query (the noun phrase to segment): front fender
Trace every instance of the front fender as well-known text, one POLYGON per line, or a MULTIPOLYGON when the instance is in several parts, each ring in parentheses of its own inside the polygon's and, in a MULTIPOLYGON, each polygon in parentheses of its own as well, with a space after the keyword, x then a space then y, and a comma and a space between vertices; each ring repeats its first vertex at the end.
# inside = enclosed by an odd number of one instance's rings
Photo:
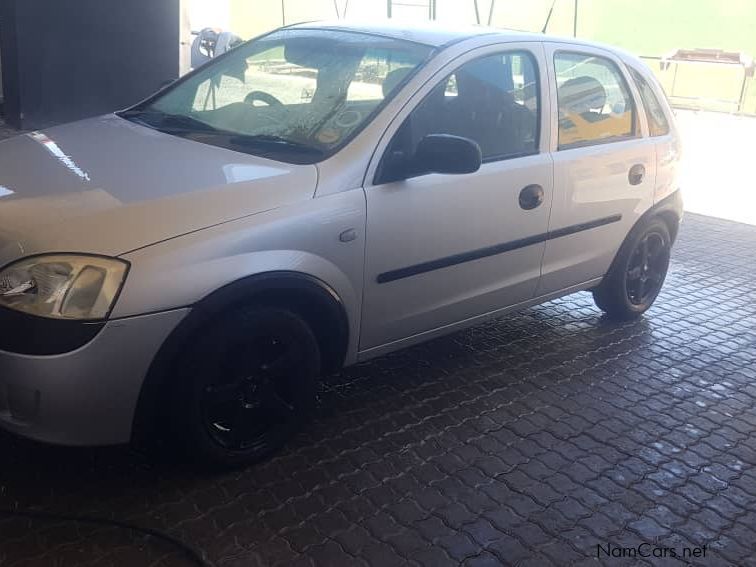
POLYGON ((192 306, 219 289, 236 281, 256 275, 284 271, 302 274, 324 282, 335 291, 344 306, 356 306, 359 302, 358 293, 348 275, 331 261, 315 254, 299 250, 269 250, 211 259, 182 262, 173 257, 156 260, 134 258, 131 254, 127 257, 134 268, 111 317, 118 318, 152 312, 192 306))
POLYGON ((251 276, 273 272, 294 272, 324 282, 339 298, 347 317, 350 333, 346 362, 354 360, 357 347, 360 316, 364 255, 365 204, 363 191, 359 189, 329 196, 209 228, 128 253, 123 257, 131 262, 130 272, 111 317, 116 318, 193 306, 222 287, 251 276), (339 239, 340 233, 354 230, 354 239, 344 242, 339 239))

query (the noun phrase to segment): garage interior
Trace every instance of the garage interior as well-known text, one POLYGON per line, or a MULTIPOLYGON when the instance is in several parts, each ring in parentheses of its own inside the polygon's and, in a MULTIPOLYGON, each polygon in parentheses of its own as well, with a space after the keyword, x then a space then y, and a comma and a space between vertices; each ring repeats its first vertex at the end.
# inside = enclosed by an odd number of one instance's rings
MULTIPOLYGON (((756 128, 756 88, 747 66, 697 62, 693 79, 678 69, 676 89, 685 97, 676 110, 684 144, 682 185, 687 207, 665 287, 655 305, 639 322, 607 322, 586 291, 341 371, 323 379, 316 418, 285 450, 268 462, 234 472, 209 473, 127 447, 84 449, 48 447, 0 433, 0 566, 362 565, 756 565, 756 203, 752 157, 756 128), (691 549, 699 555, 622 557, 611 552, 644 545, 651 549, 691 549), (712 75, 727 72, 727 93, 709 92, 712 75)), ((180 73, 187 6, 176 1, 127 3, 77 0, 75 10, 36 0, 2 3, 0 30, 5 118, 0 138, 84 116, 110 111, 136 101, 180 73), (84 76, 99 77, 101 86, 91 91, 84 76), (130 62, 106 73, 119 54, 130 62), (91 55, 90 40, 103 43, 99 55, 91 55)), ((538 3, 541 25, 548 16, 555 33, 581 36, 582 14, 588 27, 595 1, 558 0, 538 3)), ((756 26, 756 12, 739 0, 718 9, 716 1, 669 2, 686 14, 679 25, 690 27, 695 9, 704 21, 719 9, 733 28, 756 26)), ((316 4, 275 1, 255 25, 271 28, 308 17, 316 4)), ((468 2, 480 20, 504 27, 509 16, 522 25, 521 2, 468 2)), ((679 48, 711 47, 745 54, 756 47, 719 25, 720 42, 693 34, 679 48)), ((410 19, 443 19, 444 2, 376 2, 376 10, 413 11, 410 19)), ((644 54, 669 93, 674 65, 662 66, 666 51, 644 54)), ((322 18, 357 11, 361 1, 318 4, 322 18)), ((632 10, 636 19, 641 2, 612 0, 617 11, 632 10)), ((233 24, 233 12, 250 8, 232 0, 222 18, 233 24)))

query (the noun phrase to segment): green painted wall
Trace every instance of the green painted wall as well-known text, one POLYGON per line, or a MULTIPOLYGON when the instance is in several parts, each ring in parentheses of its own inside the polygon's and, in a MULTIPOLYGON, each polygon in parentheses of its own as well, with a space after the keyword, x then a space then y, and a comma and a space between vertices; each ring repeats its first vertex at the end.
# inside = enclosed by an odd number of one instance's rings
MULTIPOLYGON (((682 47, 718 48, 735 51, 745 51, 756 56, 756 0, 579 0, 578 25, 578 35, 622 46, 640 55, 661 55, 675 48, 682 47)), ((562 2, 572 3, 573 0, 556 0, 562 2)))
MULTIPOLYGON (((756 0, 578 0, 578 36, 619 46, 642 56, 662 56, 677 48, 712 48, 745 52, 752 57, 756 56, 756 0)), ((734 110, 733 105, 722 103, 722 99, 735 100, 739 98, 744 74, 740 68, 711 65, 679 65, 676 78, 674 68, 662 73, 656 61, 648 61, 669 94, 700 99, 695 105, 716 110, 734 110)), ((574 14, 574 0, 557 0, 562 10, 555 25, 562 34, 567 22, 574 14)), ((744 111, 756 115, 756 82, 751 78, 747 83, 747 93, 744 111)), ((683 98, 675 98, 676 102, 681 103, 683 98)))

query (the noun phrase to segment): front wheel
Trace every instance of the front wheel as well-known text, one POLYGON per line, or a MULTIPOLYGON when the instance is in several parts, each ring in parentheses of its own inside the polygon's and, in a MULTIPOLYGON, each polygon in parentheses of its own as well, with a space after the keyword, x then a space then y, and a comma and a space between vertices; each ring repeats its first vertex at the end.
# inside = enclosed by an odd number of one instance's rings
POLYGON ((267 458, 283 446, 296 431, 314 406, 320 358, 317 340, 306 322, 294 312, 278 307, 246 306, 211 321, 187 345, 179 362, 172 423, 175 436, 189 455, 202 462, 216 466, 231 467, 254 463, 267 458))
POLYGON ((595 302, 610 318, 618 320, 627 320, 639 317, 652 306, 663 285, 669 266, 671 247, 671 237, 666 224, 661 219, 652 219, 632 231, 622 246, 609 271, 602 282, 593 292, 595 302))

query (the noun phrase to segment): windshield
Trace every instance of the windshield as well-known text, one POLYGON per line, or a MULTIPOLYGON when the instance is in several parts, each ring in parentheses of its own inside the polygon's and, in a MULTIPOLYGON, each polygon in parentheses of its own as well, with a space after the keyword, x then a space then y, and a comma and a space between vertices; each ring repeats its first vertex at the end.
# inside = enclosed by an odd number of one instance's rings
POLYGON ((122 112, 120 116, 167 133, 244 152, 293 163, 315 163, 336 152, 367 124, 404 81, 431 55, 432 48, 411 42, 359 33, 328 30, 284 29, 244 44, 215 61, 204 66, 165 92, 129 110, 122 112))

